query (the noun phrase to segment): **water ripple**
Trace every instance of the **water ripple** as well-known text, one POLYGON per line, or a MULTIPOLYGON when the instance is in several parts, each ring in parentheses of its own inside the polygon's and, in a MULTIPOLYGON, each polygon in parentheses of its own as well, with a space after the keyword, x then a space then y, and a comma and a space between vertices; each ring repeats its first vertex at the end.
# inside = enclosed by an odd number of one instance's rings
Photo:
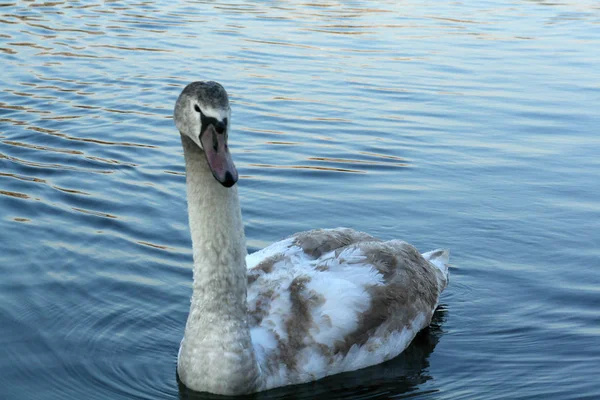
POLYGON ((433 324, 402 357, 375 368, 250 397, 432 398, 485 397, 491 393, 504 398, 597 398, 599 315, 597 308, 600 208, 595 182, 599 173, 598 106, 600 10, 595 0, 534 1, 483 3, 436 2, 433 8, 418 2, 311 2, 291 0, 277 3, 200 1, 163 3, 152 0, 137 3, 64 1, 0 3, 0 58, 3 76, 0 105, 0 397, 54 399, 199 398, 176 383, 175 362, 189 307, 192 255, 186 215, 185 172, 179 135, 172 123, 172 104, 186 83, 203 78, 224 82, 232 103, 232 152, 241 175, 239 186, 249 247, 254 250, 299 230, 345 225, 386 238, 405 238, 421 250, 448 246, 453 258, 451 282, 433 324))

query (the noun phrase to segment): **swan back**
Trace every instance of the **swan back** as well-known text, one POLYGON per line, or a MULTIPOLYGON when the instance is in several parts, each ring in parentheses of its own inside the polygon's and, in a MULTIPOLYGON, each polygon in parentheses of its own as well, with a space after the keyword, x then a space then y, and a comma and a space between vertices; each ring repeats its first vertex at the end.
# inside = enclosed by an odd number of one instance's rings
MULTIPOLYGON (((445 271, 426 259, 412 246, 400 240, 382 241, 364 233, 343 228, 328 230, 316 230, 297 234, 247 257, 249 323, 255 351, 265 379, 264 389, 318 379, 328 375, 363 368, 393 358, 406 348, 417 332, 428 325, 447 281, 447 266, 445 271)), ((430 258, 441 265, 447 260, 447 251, 431 252, 430 258)))

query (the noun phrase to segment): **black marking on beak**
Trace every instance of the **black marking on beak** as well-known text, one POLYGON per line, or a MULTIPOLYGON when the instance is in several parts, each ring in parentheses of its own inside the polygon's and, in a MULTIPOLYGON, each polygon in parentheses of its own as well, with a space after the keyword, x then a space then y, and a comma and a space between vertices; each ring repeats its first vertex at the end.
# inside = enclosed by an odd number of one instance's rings
POLYGON ((214 150, 218 152, 218 142, 216 134, 225 134, 227 127, 227 118, 225 118, 221 121, 217 120, 216 118, 205 116, 196 105, 195 107, 200 114, 201 120, 201 125, 200 136, 202 136, 208 129, 211 124, 215 128, 211 131, 213 135, 213 142, 214 150))
POLYGON ((232 186, 236 183, 236 180, 234 179, 232 174, 228 171, 227 171, 225 176, 225 180, 222 182, 221 183, 223 186, 228 188, 232 186))

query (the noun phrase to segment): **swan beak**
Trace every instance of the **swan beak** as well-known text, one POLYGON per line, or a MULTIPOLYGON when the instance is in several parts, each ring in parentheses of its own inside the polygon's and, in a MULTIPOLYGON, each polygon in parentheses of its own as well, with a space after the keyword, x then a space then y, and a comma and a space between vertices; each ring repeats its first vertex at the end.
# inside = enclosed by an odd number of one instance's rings
POLYGON ((212 123, 201 133, 200 140, 203 148, 210 168, 215 179, 223 185, 228 188, 234 185, 238 179, 238 173, 233 161, 227 145, 227 137, 223 129, 219 134, 212 123))

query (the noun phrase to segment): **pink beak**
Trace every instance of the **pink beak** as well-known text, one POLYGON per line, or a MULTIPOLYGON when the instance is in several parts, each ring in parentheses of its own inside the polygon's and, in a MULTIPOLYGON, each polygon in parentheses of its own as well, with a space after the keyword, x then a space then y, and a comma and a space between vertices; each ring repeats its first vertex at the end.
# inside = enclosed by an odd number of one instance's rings
POLYGON ((227 142, 227 138, 225 133, 218 133, 211 123, 205 131, 201 133, 200 140, 203 148, 210 168, 215 179, 226 187, 231 187, 238 181, 238 173, 228 149, 227 142))

